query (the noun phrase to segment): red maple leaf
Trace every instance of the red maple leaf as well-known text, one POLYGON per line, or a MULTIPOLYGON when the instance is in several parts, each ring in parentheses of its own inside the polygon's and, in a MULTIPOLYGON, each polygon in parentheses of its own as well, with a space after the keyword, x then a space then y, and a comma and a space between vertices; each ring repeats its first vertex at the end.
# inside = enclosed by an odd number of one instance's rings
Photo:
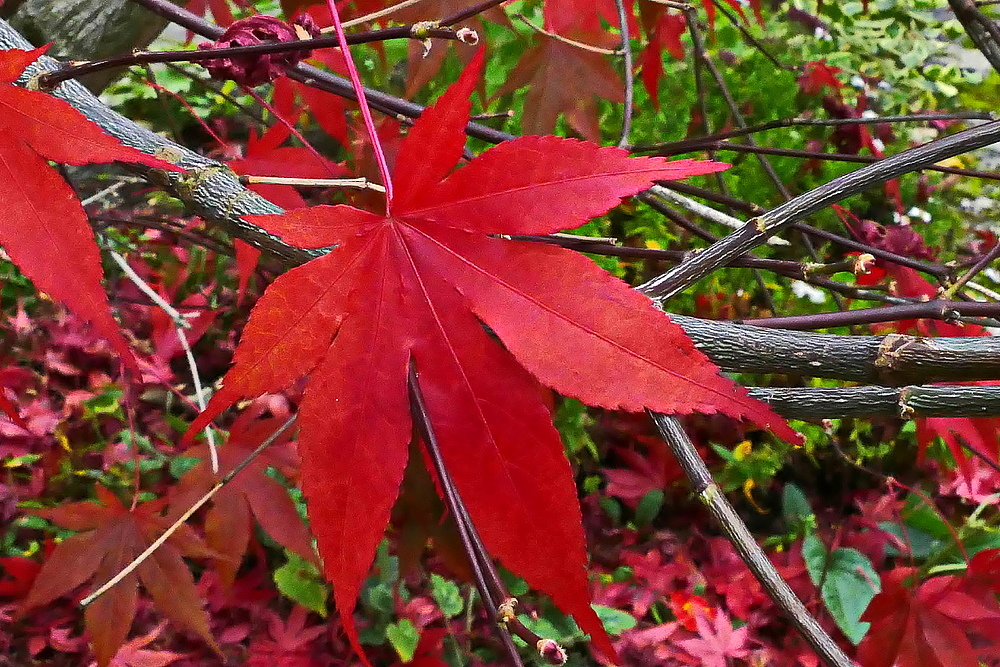
MULTIPOLYGON (((537 44, 524 54, 494 97, 502 96, 527 85, 521 120, 522 131, 526 134, 541 134, 554 131, 559 116, 564 115, 567 124, 583 138, 595 142, 601 140, 596 97, 618 103, 624 102, 624 94, 619 75, 606 56, 542 35, 537 44)), ((615 47, 615 38, 604 32, 588 32, 576 31, 566 36, 581 42, 603 47, 615 47)))
POLYGON ((107 296, 101 284, 103 276, 100 254, 83 208, 72 190, 47 160, 73 165, 127 161, 173 170, 177 167, 118 142, 64 101, 47 94, 12 85, 48 47, 27 51, 14 49, 0 52, 0 181, 0 205, 5 213, 0 220, 0 244, 39 291, 47 293, 70 308, 74 313, 90 323, 101 336, 108 340, 127 365, 137 369, 132 353, 111 313, 107 296))
POLYGON ((683 59, 685 51, 681 39, 687 28, 685 14, 669 12, 665 6, 648 2, 640 4, 640 18, 648 40, 638 59, 641 69, 641 79, 656 109, 660 108, 658 84, 663 72, 663 50, 667 51, 672 57, 678 60, 683 59))
MULTIPOLYGON (((160 623, 149 632, 126 643, 120 648, 110 663, 108 667, 165 667, 184 657, 184 655, 176 652, 163 650, 153 650, 145 648, 159 638, 166 624, 166 621, 160 623)), ((92 662, 89 667, 95 667, 98 663, 92 662)))
POLYGON ((710 621, 706 615, 699 612, 695 612, 695 623, 699 637, 683 640, 676 642, 689 654, 701 660, 704 667, 727 667, 731 662, 730 658, 745 658, 749 655, 748 642, 749 625, 734 630, 731 621, 723 610, 716 610, 715 621, 710 621))
POLYGON ((318 651, 310 645, 319 637, 329 631, 326 623, 307 625, 308 612, 304 607, 297 605, 292 609, 286 622, 270 609, 265 610, 269 637, 258 636, 253 639, 250 648, 250 655, 247 661, 247 667, 270 667, 277 664, 283 667, 318 667, 321 663, 317 656, 318 651))
MULTIPOLYGON (((89 579, 100 585, 117 574, 166 530, 170 522, 159 514, 163 504, 161 500, 140 504, 132 510, 124 506, 113 493, 99 484, 96 488, 99 503, 78 502, 33 512, 64 528, 80 532, 61 541, 41 568, 22 608, 22 613, 43 605, 71 592, 89 579)), ((140 582, 163 613, 173 622, 194 632, 217 651, 191 572, 181 557, 219 557, 206 547, 189 527, 182 527, 135 570, 87 607, 84 614, 85 625, 91 636, 97 661, 102 667, 108 665, 124 642, 136 612, 138 586, 140 582)))
POLYGON ((882 590, 871 602, 860 620, 873 624, 858 648, 858 660, 865 667, 975 667, 980 664, 979 657, 993 651, 1000 640, 1000 634, 997 630, 1000 619, 1000 606, 992 592, 979 585, 985 561, 978 561, 971 577, 944 576, 932 578, 911 589, 906 582, 915 574, 916 569, 900 567, 882 575, 882 590))
POLYGON ((17 556, 0 557, 0 597, 19 598, 25 595, 30 589, 39 571, 40 567, 36 561, 29 558, 17 556))
MULTIPOLYGON (((249 545, 252 516, 276 542, 307 560, 318 563, 312 545, 312 539, 285 487, 265 471, 272 466, 286 474, 297 467, 296 457, 287 442, 271 444, 213 497, 206 518, 205 530, 208 546, 226 558, 218 563, 221 580, 226 587, 231 586, 249 545)), ((226 444, 219 449, 219 473, 212 472, 207 445, 199 445, 184 454, 202 459, 180 479, 172 490, 168 516, 179 516, 207 492, 231 470, 246 459, 261 442, 277 430, 283 420, 272 418, 234 425, 226 444)))
POLYGON ((422 114, 400 146, 393 179, 396 195, 384 216, 341 205, 303 209, 276 216, 247 216, 249 220, 301 247, 336 249, 279 277, 256 304, 224 383, 187 437, 240 398, 282 389, 304 375, 311 375, 299 411, 303 485, 310 508, 311 522, 348 636, 358 646, 351 612, 383 533, 407 463, 411 426, 407 389, 408 365, 414 362, 447 467, 488 550, 575 618, 601 649, 613 655, 609 641, 588 600, 584 538, 573 475, 537 382, 594 405, 638 411, 648 408, 669 413, 718 412, 755 421, 790 439, 798 437, 783 421, 727 379, 651 301, 596 267, 588 258, 558 247, 503 238, 515 234, 545 234, 580 225, 658 180, 720 171, 718 163, 628 157, 625 151, 557 137, 524 137, 496 146, 450 175, 462 155, 472 93, 484 61, 480 52, 455 85, 422 114), (480 323, 485 322, 504 343, 499 346, 480 323))

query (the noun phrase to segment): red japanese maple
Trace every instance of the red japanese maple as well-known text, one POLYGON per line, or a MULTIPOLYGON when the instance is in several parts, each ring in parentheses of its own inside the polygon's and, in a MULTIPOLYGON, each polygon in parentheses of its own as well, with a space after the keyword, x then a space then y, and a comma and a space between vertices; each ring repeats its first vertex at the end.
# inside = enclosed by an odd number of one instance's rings
MULTIPOLYGON (((112 492, 99 484, 96 488, 99 503, 86 502, 70 503, 53 509, 34 511, 60 527, 81 532, 60 542, 38 573, 22 609, 29 611, 70 593, 87 580, 104 583, 118 573, 165 531, 170 521, 159 515, 164 503, 160 499, 131 508, 125 507, 112 492)), ((124 642, 136 613, 138 585, 140 581, 164 614, 175 623, 194 632, 217 650, 190 570, 180 556, 208 558, 217 556, 204 545, 191 528, 185 526, 176 532, 132 573, 87 607, 84 617, 86 626, 91 635, 98 664, 107 666, 124 642)))
POLYGON ((973 667, 980 664, 980 656, 994 655, 1000 634, 997 629, 1000 611, 995 594, 995 550, 989 550, 970 561, 966 577, 950 576, 934 577, 910 589, 907 581, 917 573, 914 568, 900 567, 882 575, 882 591, 872 601, 861 619, 873 624, 858 649, 858 660, 867 667, 973 667))
POLYGON ((134 366, 133 356, 110 312, 108 300, 101 283, 103 276, 99 251, 85 213, 73 191, 46 160, 73 165, 121 161, 134 162, 172 170, 176 167, 118 142, 64 101, 47 94, 12 85, 48 47, 30 51, 11 49, 0 53, 0 206, 5 213, 0 220, 0 244, 35 286, 68 306, 79 316, 92 324, 100 335, 109 341, 125 363, 134 366))
POLYGON ((400 146, 393 180, 396 194, 385 216, 343 205, 302 209, 276 216, 248 216, 249 220, 301 247, 336 249, 276 279, 256 304, 223 387, 192 426, 191 435, 240 398, 280 390, 304 375, 311 376, 300 407, 302 474, 314 532, 349 638, 358 647, 351 612, 385 527, 407 463, 411 423, 407 392, 408 365, 414 363, 447 467, 489 551, 575 618, 601 649, 611 653, 610 643, 589 603, 581 518, 570 468, 537 382, 594 405, 637 411, 647 408, 671 413, 718 412, 755 422, 790 440, 798 437, 783 421, 729 380, 647 299, 579 255, 556 246, 509 239, 510 234, 546 234, 582 224, 656 181, 716 172, 726 164, 628 157, 624 151, 556 137, 525 137, 497 146, 451 174, 462 154, 472 92, 484 62, 481 52, 439 102, 426 110, 400 146), (503 342, 499 346, 483 323, 503 342))

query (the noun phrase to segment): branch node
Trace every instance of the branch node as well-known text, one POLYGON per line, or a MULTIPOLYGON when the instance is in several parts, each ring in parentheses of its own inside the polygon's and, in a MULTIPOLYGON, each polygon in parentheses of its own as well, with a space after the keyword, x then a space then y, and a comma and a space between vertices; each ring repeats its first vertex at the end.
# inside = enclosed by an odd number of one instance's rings
POLYGON ((875 262, 875 256, 865 253, 857 256, 854 262, 853 272, 856 276, 867 275, 873 267, 875 262))
POLYGON ((517 598, 509 597, 504 600, 498 607, 496 617, 498 623, 506 624, 514 620, 516 617, 515 609, 518 603, 517 598))
POLYGON ((887 368, 891 369, 895 367, 895 363, 899 359, 901 350, 909 344, 913 342, 911 337, 906 335, 895 333, 890 333, 884 337, 882 341, 879 345, 874 364, 875 368, 887 368))
POLYGON ((911 387, 905 387, 900 390, 898 402, 900 409, 900 418, 906 420, 910 420, 914 418, 916 411, 908 402, 911 395, 911 387))
POLYGON ((439 21, 422 21, 413 24, 410 31, 410 36, 413 38, 423 40, 429 40, 432 30, 437 29, 441 27, 439 21))
POLYGON ((544 638, 537 641, 536 648, 540 656, 547 662, 554 665, 563 665, 568 661, 568 656, 564 648, 552 639, 544 638))
POLYGON ((456 36, 460 42, 469 45, 474 46, 479 43, 479 35, 476 31, 467 27, 463 27, 456 31, 456 36))

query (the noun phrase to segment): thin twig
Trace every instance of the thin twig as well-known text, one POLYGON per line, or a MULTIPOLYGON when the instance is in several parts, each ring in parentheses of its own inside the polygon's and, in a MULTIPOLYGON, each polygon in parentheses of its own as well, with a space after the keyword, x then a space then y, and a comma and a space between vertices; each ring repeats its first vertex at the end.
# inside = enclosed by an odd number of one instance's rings
POLYGON ((908 150, 830 181, 783 204, 752 220, 743 228, 731 234, 692 259, 644 284, 640 289, 660 300, 664 300, 682 291, 730 259, 741 255, 764 242, 764 240, 812 214, 851 195, 906 173, 921 169, 940 161, 1000 141, 1000 121, 993 121, 908 150))
MULTIPOLYGON (((192 326, 183 315, 173 307, 145 282, 132 268, 124 257, 112 249, 110 253, 113 259, 134 284, 148 297, 169 316, 174 323, 176 333, 184 351, 195 390, 195 396, 199 409, 204 410, 206 406, 203 388, 196 362, 184 331, 192 326)), ((204 431, 209 448, 212 471, 218 473, 219 461, 217 448, 212 427, 208 426, 204 431)))
POLYGON ((801 118, 777 119, 730 130, 679 141, 637 145, 631 146, 629 151, 638 153, 659 152, 670 154, 677 152, 685 152, 689 147, 701 145, 705 143, 753 134, 775 129, 804 126, 808 127, 860 125, 913 122, 925 122, 937 120, 978 120, 989 121, 998 119, 995 112, 966 112, 936 112, 921 114, 824 119, 816 118, 801 118))
MULTIPOLYGON (((458 528, 459 536, 473 572, 474 582, 488 613, 494 620, 501 601, 495 595, 488 581, 485 570, 488 566, 477 552, 473 544, 468 525, 464 521, 460 498, 452 483, 439 448, 433 427, 419 383, 419 379, 415 365, 411 358, 408 375, 408 385, 413 416, 416 427, 427 446, 428 453, 442 487, 445 503, 458 528)), ((508 633, 501 629, 500 635, 509 659, 514 667, 525 667, 508 633)))
POLYGON ((620 55, 617 51, 580 42, 549 31, 535 24, 523 14, 518 13, 513 16, 523 22, 533 30, 538 33, 565 44, 590 52, 605 55, 620 55))
POLYGON ((245 175, 239 177, 240 181, 246 184, 268 184, 287 185, 305 187, 332 187, 362 189, 367 189, 378 192, 384 193, 385 189, 382 185, 375 183, 364 177, 324 179, 245 175))
POLYGON ((991 264, 1000 254, 1000 242, 998 242, 985 254, 964 274, 960 277, 940 295, 944 299, 950 299, 954 297, 958 290, 967 284, 977 275, 991 264))
POLYGON ((782 63, 757 39, 750 32, 724 4, 718 0, 712 0, 715 6, 743 36, 745 40, 755 48, 778 69, 783 71, 794 72, 798 71, 798 67, 782 63))
MULTIPOLYGON (((385 8, 351 20, 347 21, 342 24, 345 29, 382 18, 424 1, 425 0, 403 0, 403 1, 385 8)), ((334 32, 335 28, 332 26, 322 29, 323 34, 334 32)))
POLYGON ((123 256, 114 250, 109 250, 111 257, 127 276, 136 286, 171 318, 177 326, 184 328, 189 328, 192 326, 186 320, 183 315, 167 302, 138 275, 123 256))
MULTIPOLYGON (((768 147, 731 143, 726 141, 703 144, 686 152, 695 152, 707 150, 727 151, 808 159, 813 159, 864 164, 876 164, 889 158, 856 154, 834 153, 768 147)), ((1000 173, 981 170, 977 170, 946 166, 937 164, 929 164, 924 166, 919 170, 933 171, 944 173, 996 181, 1000 179, 1000 173)))
POLYGON ((619 26, 622 42, 621 49, 623 57, 624 78, 624 101, 622 127, 620 139, 617 145, 621 148, 628 146, 632 122, 634 87, 633 57, 630 39, 627 11, 624 0, 615 0, 616 7, 618 14, 619 26))
POLYGON ((931 301, 844 311, 744 320, 739 323, 792 330, 813 330, 920 318, 940 320, 951 323, 960 322, 967 322, 989 326, 1000 326, 1000 303, 971 301, 952 301, 937 300, 931 301), (990 318, 984 322, 981 318, 990 318))
POLYGON ((196 512, 279 437, 293 424, 297 416, 293 414, 274 432, 182 514, 155 540, 140 554, 108 581, 78 603, 83 609, 88 606, 135 570, 161 546, 196 512))
MULTIPOLYGON (((648 189, 653 194, 663 199, 679 206, 699 216, 724 225, 732 229, 740 229, 747 223, 691 199, 674 191, 659 185, 654 185, 648 189)), ((767 243, 778 246, 789 246, 790 244, 787 240, 779 238, 770 238, 767 243)))
MULTIPOLYGON (((40 75, 36 81, 40 90, 51 91, 64 81, 100 71, 142 64, 184 62, 199 62, 218 59, 256 56, 340 46, 337 36, 325 36, 316 38, 278 42, 266 42, 254 45, 202 50, 138 51, 128 54, 75 64, 64 65, 61 69, 40 75)), ((347 44, 354 45, 393 39, 418 39, 431 38, 462 41, 455 30, 446 27, 422 29, 420 37, 413 33, 413 26, 405 25, 362 33, 355 33, 347 37, 347 44)))

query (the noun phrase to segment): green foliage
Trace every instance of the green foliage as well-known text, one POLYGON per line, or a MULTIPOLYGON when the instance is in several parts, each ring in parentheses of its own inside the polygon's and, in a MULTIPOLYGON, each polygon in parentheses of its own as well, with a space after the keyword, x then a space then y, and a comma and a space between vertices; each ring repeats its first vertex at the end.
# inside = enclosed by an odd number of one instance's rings
POLYGON ((286 550, 285 555, 287 559, 285 564, 275 569, 272 576, 279 592, 283 595, 313 612, 325 617, 327 613, 327 600, 329 596, 329 586, 325 583, 319 570, 312 564, 305 561, 299 556, 286 550))
POLYGON ((413 659, 420 636, 420 633, 409 619, 402 619, 386 626, 385 633, 387 638, 399 656, 400 660, 405 663, 413 659))
POLYGON ((431 573, 431 593, 435 601, 446 618, 451 619, 461 614, 464 608, 465 604, 458 586, 454 582, 435 573, 431 573))
POLYGON ((859 620, 872 598, 880 591, 879 577, 868 558, 853 548, 837 548, 830 553, 816 535, 807 535, 803 542, 803 556, 813 583, 821 588, 822 598, 838 626, 853 643, 858 644, 871 624, 859 620))

